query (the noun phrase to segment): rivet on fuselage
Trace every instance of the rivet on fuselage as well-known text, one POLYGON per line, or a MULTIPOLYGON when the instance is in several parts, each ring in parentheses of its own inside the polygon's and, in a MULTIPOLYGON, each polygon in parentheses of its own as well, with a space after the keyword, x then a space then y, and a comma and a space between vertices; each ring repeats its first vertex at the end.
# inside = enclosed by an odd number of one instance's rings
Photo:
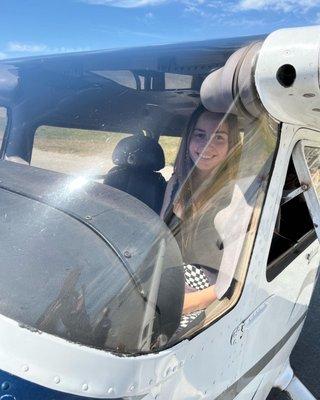
POLYGON ((10 383, 8 382, 3 382, 1 385, 1 389, 4 391, 8 390, 10 387, 10 383))
POLYGON ((87 385, 86 383, 82 385, 82 389, 83 391, 87 391, 89 387, 88 388, 88 383, 87 385))
POLYGON ((29 366, 27 365, 23 365, 22 368, 23 372, 28 372, 29 370, 29 366))
POLYGON ((57 384, 59 384, 61 380, 59 376, 55 376, 54 378, 54 382, 57 384))
POLYGON ((114 394, 115 391, 113 387, 110 387, 107 392, 109 395, 114 394))

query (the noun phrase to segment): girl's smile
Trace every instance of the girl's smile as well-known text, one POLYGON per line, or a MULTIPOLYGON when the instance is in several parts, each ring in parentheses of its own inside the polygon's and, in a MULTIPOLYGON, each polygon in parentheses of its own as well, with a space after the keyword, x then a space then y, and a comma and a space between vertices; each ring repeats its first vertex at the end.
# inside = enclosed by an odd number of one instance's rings
POLYGON ((215 168, 226 158, 229 149, 228 140, 229 129, 226 123, 220 123, 212 113, 204 112, 199 118, 191 135, 189 146, 189 153, 192 160, 196 166, 200 171, 209 171, 215 168))

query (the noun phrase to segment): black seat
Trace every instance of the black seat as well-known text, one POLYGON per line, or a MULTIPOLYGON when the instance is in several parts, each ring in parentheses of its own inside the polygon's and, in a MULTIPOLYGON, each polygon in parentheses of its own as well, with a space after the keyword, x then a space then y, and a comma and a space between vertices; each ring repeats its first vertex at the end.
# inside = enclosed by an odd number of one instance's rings
POLYGON ((162 206, 166 186, 166 182, 163 176, 158 171, 164 167, 165 161, 163 150, 157 141, 151 138, 141 135, 136 135, 121 140, 117 145, 113 152, 112 159, 116 166, 109 171, 104 181, 105 184, 126 192, 143 202, 159 214, 162 206))

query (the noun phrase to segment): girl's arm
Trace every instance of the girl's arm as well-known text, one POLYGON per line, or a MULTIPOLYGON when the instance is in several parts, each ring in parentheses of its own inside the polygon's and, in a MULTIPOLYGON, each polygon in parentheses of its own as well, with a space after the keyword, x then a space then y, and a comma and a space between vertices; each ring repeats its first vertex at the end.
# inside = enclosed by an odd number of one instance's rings
POLYGON ((214 285, 212 285, 205 289, 195 292, 193 292, 185 294, 184 301, 183 310, 183 314, 188 314, 194 311, 201 310, 207 308, 211 303, 217 299, 217 296, 214 285))

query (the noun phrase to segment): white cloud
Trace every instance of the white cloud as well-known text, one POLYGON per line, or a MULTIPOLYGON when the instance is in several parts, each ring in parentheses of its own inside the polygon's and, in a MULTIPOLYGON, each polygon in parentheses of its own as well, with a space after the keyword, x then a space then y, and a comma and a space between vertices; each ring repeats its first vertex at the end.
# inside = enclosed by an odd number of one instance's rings
POLYGON ((47 47, 46 52, 46 54, 51 53, 51 54, 64 53, 82 52, 86 51, 90 51, 92 49, 89 47, 67 47, 61 46, 59 47, 47 47))
POLYGON ((320 0, 224 0, 226 1, 220 0, 78 0, 93 5, 101 5, 125 8, 134 8, 150 6, 157 6, 166 3, 174 2, 179 3, 184 6, 185 11, 197 14, 201 16, 206 16, 208 13, 210 8, 225 11, 235 12, 253 10, 272 10, 284 12, 289 12, 296 11, 300 13, 306 12, 312 8, 320 6, 320 0))
POLYGON ((3 59, 4 59, 8 58, 7 54, 3 52, 0 52, 0 60, 3 59))
POLYGON ((191 13, 205 18, 206 14, 203 10, 196 6, 187 4, 184 10, 184 11, 188 13, 191 13))
POLYGON ((212 8, 216 6, 217 0, 211 1, 213 0, 176 0, 179 2, 183 5, 184 5, 184 11, 201 17, 209 17, 212 15, 212 8), (211 9, 207 8, 205 7, 210 7, 211 9))
MULTIPOLYGON (((247 28, 250 27, 260 27, 267 26, 268 24, 265 20, 261 19, 251 19, 244 17, 239 17, 241 18, 234 19, 230 18, 224 20, 224 23, 226 26, 237 27, 242 27, 242 26, 247 28)), ((222 20, 220 20, 221 24, 223 22, 222 20)))
MULTIPOLYGON (((87 51, 92 50, 88 47, 75 47, 57 46, 51 47, 47 45, 43 44, 30 44, 13 41, 7 43, 6 49, 5 49, 7 53, 15 53, 15 54, 19 53, 30 54, 30 53, 35 54, 50 54, 67 53, 87 51)), ((2 54, 6 56, 4 57, 9 57, 5 53, 0 53, 0 59, 2 54)))
POLYGON ((176 2, 184 4, 182 5, 192 6, 203 5, 217 2, 217 0, 159 0, 82 0, 83 2, 94 5, 101 5, 118 7, 125 8, 134 8, 150 6, 157 6, 165 3, 176 2))
POLYGON ((289 12, 294 11, 305 12, 312 8, 320 5, 320 0, 240 0, 237 8, 241 10, 258 10, 273 9, 277 11, 289 12))
POLYGON ((12 52, 21 52, 34 53, 38 53, 46 51, 47 47, 46 45, 40 44, 29 44, 17 42, 9 42, 7 45, 7 51, 12 52))
POLYGON ((169 0, 82 0, 85 2, 89 4, 98 5, 102 5, 119 7, 124 8, 134 8, 146 6, 152 6, 159 5, 168 1, 169 0))
POLYGON ((143 31, 139 31, 127 29, 120 29, 117 31, 119 35, 123 36, 130 35, 147 38, 154 39, 158 39, 165 40, 166 38, 166 37, 160 34, 149 32, 143 31))
POLYGON ((145 18, 148 19, 153 19, 154 18, 154 14, 151 12, 149 12, 145 14, 145 18))

